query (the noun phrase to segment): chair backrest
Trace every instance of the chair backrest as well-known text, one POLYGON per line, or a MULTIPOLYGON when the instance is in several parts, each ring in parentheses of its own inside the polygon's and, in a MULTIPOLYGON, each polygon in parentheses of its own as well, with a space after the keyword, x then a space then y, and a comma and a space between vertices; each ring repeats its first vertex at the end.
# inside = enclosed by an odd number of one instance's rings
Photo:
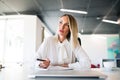
POLYGON ((78 36, 78 40, 81 47, 81 40, 78 36))
POLYGON ((120 68, 120 58, 116 58, 116 66, 120 68))

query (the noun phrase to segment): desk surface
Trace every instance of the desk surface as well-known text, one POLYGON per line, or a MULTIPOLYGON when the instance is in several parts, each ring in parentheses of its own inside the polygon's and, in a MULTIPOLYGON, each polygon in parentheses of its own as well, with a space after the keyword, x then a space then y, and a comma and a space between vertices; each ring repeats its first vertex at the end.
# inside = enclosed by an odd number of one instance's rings
MULTIPOLYGON (((47 80, 45 79, 54 80, 61 80, 59 79, 65 80, 63 79, 68 80, 104 80, 103 78, 97 79, 98 78, 94 77, 99 75, 95 75, 96 70, 98 72, 100 72, 99 76, 100 76, 104 74, 108 75, 108 78, 106 80, 120 80, 120 75, 119 77, 120 71, 114 72, 112 72, 108 73, 110 72, 101 71, 101 69, 95 69, 91 71, 86 72, 88 73, 84 72, 76 71, 77 70, 73 71, 75 70, 61 71, 49 71, 49 73, 46 72, 48 71, 44 71, 40 72, 41 76, 43 76, 43 75, 46 77, 42 77, 42 80, 44 79, 47 80), (55 77, 50 77, 52 78, 48 77, 45 76, 54 76, 57 75, 58 77, 59 78, 55 77), (83 78, 85 77, 88 77, 87 79, 83 78), (59 77, 64 76, 61 78, 59 77), (92 78, 89 78, 91 77, 92 75, 92 78), (102 72, 103 74, 100 73, 102 72), (48 75, 44 75, 45 74, 46 74, 48 75), (95 76, 93 76, 94 74, 95 76), (65 77, 66 76, 68 77, 65 77), (72 76, 74 77, 71 77, 72 76)), ((18 66, 13 66, 11 67, 6 67, 0 71, 0 80, 39 80, 39 78, 30 78, 30 74, 34 73, 30 71, 35 69, 32 68, 28 69, 28 67, 18 66)), ((36 75, 39 75, 40 76, 37 72, 36 75)))
POLYGON ((93 69, 93 70, 101 72, 108 76, 106 80, 120 80, 120 68, 114 69, 115 70, 110 70, 103 68, 99 69, 95 68, 97 69, 93 69))

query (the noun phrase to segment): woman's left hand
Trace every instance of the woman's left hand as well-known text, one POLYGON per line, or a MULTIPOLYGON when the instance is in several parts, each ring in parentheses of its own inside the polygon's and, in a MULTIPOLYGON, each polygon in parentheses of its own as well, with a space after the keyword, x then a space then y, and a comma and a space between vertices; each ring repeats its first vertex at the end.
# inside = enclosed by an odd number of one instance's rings
POLYGON ((60 66, 64 67, 68 67, 68 64, 61 64, 60 66))
POLYGON ((66 63, 64 64, 55 64, 52 66, 59 66, 64 67, 68 67, 68 64, 66 63))

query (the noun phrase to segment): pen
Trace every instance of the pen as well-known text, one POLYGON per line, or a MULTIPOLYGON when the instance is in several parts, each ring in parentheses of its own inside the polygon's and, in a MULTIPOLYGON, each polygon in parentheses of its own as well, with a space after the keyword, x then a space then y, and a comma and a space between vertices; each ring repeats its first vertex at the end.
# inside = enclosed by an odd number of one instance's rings
POLYGON ((38 61, 45 61, 47 60, 37 58, 38 61))

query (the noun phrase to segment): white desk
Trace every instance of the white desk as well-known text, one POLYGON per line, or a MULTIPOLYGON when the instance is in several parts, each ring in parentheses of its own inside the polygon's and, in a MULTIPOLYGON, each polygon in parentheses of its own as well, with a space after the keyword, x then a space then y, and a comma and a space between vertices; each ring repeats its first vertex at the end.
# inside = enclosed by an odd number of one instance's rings
POLYGON ((120 68, 115 70, 106 70, 105 68, 97 69, 98 68, 92 70, 98 71, 108 76, 106 79, 107 80, 120 80, 120 68))
MULTIPOLYGON (((87 76, 85 77, 84 75, 84 77, 73 74, 77 72, 75 71, 71 71, 61 72, 63 71, 59 72, 55 71, 56 72, 50 72, 51 75, 51 73, 54 74, 62 74, 63 77, 59 76, 55 77, 54 76, 48 77, 34 78, 33 79, 28 77, 30 75, 32 68, 28 69, 27 67, 19 66, 14 65, 16 66, 12 67, 14 66, 6 66, 4 69, 0 70, 0 80, 42 80, 40 79, 45 80, 65 80, 63 79, 68 80, 66 79, 71 80, 75 80, 73 79, 78 80, 104 80, 102 78, 100 79, 94 77, 93 79, 90 79, 90 77, 87 78, 87 76), (71 77, 72 76, 74 77, 71 77)), ((107 71, 103 69, 91 69, 99 72, 103 72, 102 73, 107 75, 108 76, 106 80, 120 80, 120 70, 114 71, 107 71)), ((85 73, 80 73, 81 75, 85 73)), ((78 71, 77 74, 79 73, 78 71)))
MULTIPOLYGON (((44 77, 34 78, 30 78, 28 77, 31 73, 32 70, 35 70, 33 68, 29 69, 27 67, 19 66, 12 67, 14 66, 10 67, 6 67, 0 71, 0 80, 104 80, 103 78, 100 78, 87 76, 88 74, 90 75, 92 74, 87 73, 87 75, 85 77, 85 73, 78 72, 74 71, 62 71, 56 72, 58 71, 52 71, 50 72, 52 75, 55 74, 60 76, 54 77, 56 76, 49 76, 49 72, 48 73, 45 77, 43 76, 44 77), (63 75, 67 74, 66 75, 66 76, 63 75), (76 74, 78 75, 75 75, 76 74)), ((99 69, 94 70, 96 69, 93 70, 98 71, 99 71, 106 74, 107 76, 108 74, 108 78, 106 80, 120 80, 119 73, 120 75, 120 71, 118 72, 110 72, 112 73, 102 71, 99 69)), ((45 75, 47 72, 44 72, 45 75)), ((92 76, 94 74, 93 72, 92 76)))

